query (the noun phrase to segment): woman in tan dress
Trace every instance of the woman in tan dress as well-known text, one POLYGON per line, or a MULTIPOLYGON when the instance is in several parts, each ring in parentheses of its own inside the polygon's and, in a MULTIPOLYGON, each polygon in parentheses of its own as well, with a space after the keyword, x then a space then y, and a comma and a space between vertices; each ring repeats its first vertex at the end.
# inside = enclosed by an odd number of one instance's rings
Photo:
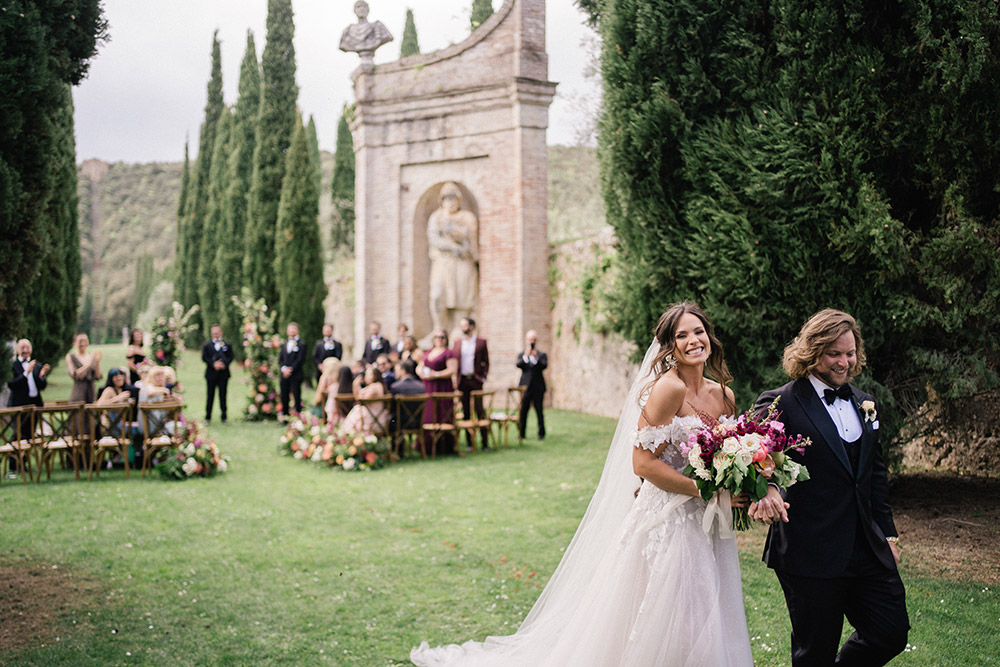
POLYGON ((74 339, 74 347, 67 355, 65 359, 67 371, 74 383, 69 398, 71 402, 93 403, 96 398, 95 381, 102 376, 100 369, 101 351, 88 352, 89 344, 89 336, 85 333, 77 333, 74 339))

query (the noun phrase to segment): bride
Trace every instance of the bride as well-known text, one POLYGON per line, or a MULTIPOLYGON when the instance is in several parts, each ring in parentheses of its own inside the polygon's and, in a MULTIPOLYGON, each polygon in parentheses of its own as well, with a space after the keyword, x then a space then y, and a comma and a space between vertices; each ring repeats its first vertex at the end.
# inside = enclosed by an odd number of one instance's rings
MULTIPOLYGON (((721 346, 704 312, 692 303, 674 304, 661 316, 651 345, 625 403, 598 488, 565 555, 531 611, 514 635, 431 648, 425 642, 411 652, 411 660, 420 667, 663 666, 749 666, 753 664, 743 605, 741 579, 728 495, 719 494, 706 504, 693 481, 680 473, 687 462, 679 447, 687 441, 690 430, 702 426, 698 413, 718 418, 735 413, 735 405, 721 346)), ((742 506, 747 499, 739 496, 731 502, 742 506)))

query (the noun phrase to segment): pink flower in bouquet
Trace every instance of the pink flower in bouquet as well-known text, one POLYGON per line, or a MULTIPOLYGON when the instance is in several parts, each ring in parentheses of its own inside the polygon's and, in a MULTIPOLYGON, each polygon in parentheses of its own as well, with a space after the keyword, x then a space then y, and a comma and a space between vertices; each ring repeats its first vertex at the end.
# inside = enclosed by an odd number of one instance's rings
POLYGON ((263 363, 258 367, 258 371, 265 374, 268 372, 269 368, 267 363, 263 363))
POLYGON ((353 445, 348 448, 348 453, 351 457, 352 456, 356 455, 357 451, 357 447, 353 445))
POLYGON ((763 444, 756 449, 753 454, 752 461, 755 463, 759 463, 763 461, 767 458, 768 452, 763 444))
POLYGON ((271 403, 265 403, 261 405, 261 412, 265 414, 269 414, 273 411, 273 407, 271 403))
POLYGON ((268 389, 268 387, 265 383, 261 383, 257 385, 257 389, 259 393, 266 393, 268 389))
POLYGON ((165 359, 165 352, 162 350, 156 350, 155 355, 157 359, 161 360, 161 361, 165 359))
POLYGON ((376 452, 366 452, 365 459, 367 463, 372 464, 378 459, 376 452))
POLYGON ((769 479, 773 476, 775 469, 775 462, 769 454, 760 461, 758 467, 761 473, 765 478, 769 479))

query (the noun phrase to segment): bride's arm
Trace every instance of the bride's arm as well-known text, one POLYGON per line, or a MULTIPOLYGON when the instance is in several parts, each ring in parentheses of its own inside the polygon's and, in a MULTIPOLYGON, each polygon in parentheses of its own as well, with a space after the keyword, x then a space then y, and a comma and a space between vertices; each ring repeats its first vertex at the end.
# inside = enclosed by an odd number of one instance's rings
MULTIPOLYGON (((663 442, 653 451, 640 447, 633 448, 633 469, 635 474, 665 491, 694 496, 701 496, 693 479, 686 477, 658 458, 667 442, 663 442)), ((679 379, 668 376, 664 376, 653 386, 638 425, 639 429, 649 426, 670 424, 682 407, 686 392, 685 384, 679 379)))

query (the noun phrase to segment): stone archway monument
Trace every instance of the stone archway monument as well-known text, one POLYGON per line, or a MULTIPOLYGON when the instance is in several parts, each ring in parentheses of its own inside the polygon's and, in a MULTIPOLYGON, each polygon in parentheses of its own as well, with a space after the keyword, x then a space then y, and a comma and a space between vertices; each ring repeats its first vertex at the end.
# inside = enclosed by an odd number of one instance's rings
POLYGON ((397 322, 406 322, 418 339, 427 336, 435 325, 452 329, 460 317, 472 315, 496 358, 489 378, 497 384, 516 378, 513 360, 528 329, 537 330, 544 345, 550 338, 550 301, 548 280, 546 127, 556 84, 548 81, 544 0, 509 0, 463 42, 438 51, 376 66, 365 61, 353 74, 356 106, 352 127, 356 157, 356 264, 355 341, 366 338, 368 321, 379 320, 385 331, 394 331, 397 322))

